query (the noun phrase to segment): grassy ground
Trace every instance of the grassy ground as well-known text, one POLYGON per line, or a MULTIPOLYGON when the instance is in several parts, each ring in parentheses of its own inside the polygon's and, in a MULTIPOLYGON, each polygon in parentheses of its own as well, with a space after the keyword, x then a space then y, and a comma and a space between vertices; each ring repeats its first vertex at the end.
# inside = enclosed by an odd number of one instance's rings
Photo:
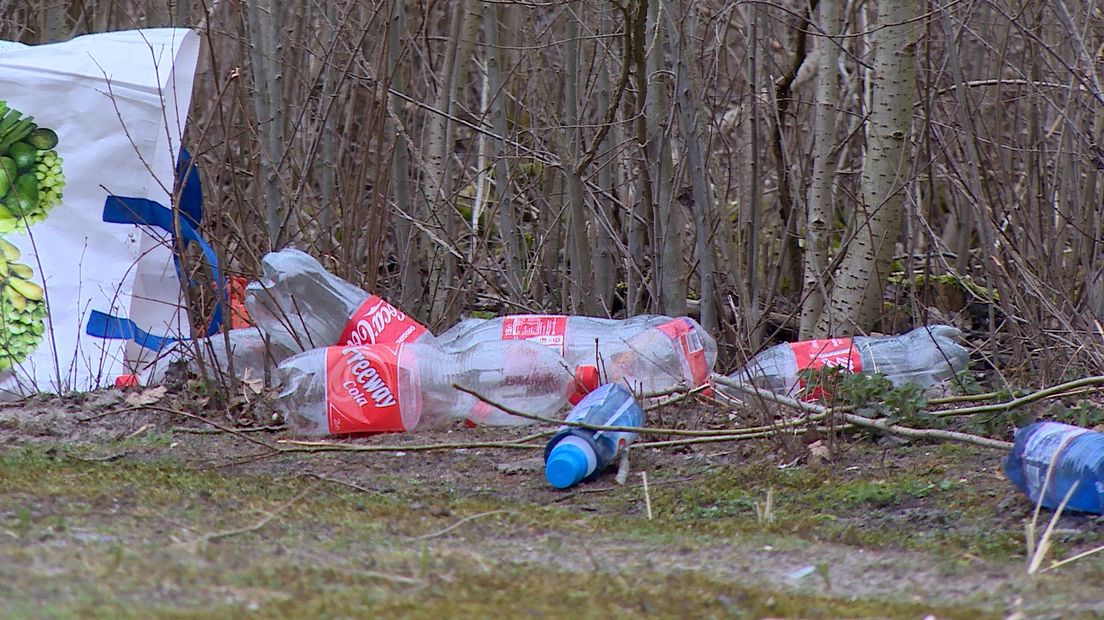
MULTIPOLYGON (((771 442, 690 450, 643 450, 633 455, 634 472, 648 472, 651 518, 639 475, 622 487, 608 476, 567 493, 544 484, 536 451, 474 449, 416 453, 416 444, 520 437, 517 431, 458 429, 441 434, 373 437, 359 443, 410 446, 406 451, 363 454, 283 454, 256 460, 257 446, 230 435, 195 435, 168 418, 138 411, 94 422, 41 424, 43 414, 4 410, 0 416, 0 596, 12 618, 227 617, 516 617, 919 618, 1092 617, 1103 612, 1104 567, 1093 557, 1041 575, 1027 576, 1023 525, 1033 508, 1002 478, 1001 454, 987 449, 935 444, 880 444, 865 437, 842 440, 834 459, 817 467, 785 462, 771 442)), ((1099 519, 1071 514, 1059 521, 1055 559, 1104 542, 1099 519)))

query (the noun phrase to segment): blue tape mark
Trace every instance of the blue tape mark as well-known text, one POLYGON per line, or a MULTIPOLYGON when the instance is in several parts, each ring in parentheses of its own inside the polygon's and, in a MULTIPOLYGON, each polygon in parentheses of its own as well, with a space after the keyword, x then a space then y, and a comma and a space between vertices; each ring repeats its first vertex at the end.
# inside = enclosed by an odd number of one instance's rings
POLYGON ((181 147, 175 170, 175 182, 174 193, 178 193, 177 208, 188 220, 193 227, 198 228, 204 217, 202 202, 203 196, 199 172, 197 167, 192 166, 192 157, 189 151, 181 147))
MULTIPOLYGON (((104 201, 103 222, 154 226, 167 231, 175 240, 177 232, 175 224, 179 224, 179 236, 185 242, 194 242, 198 244, 211 270, 216 287, 216 304, 205 336, 211 336, 218 332, 222 323, 222 309, 226 294, 219 267, 217 255, 186 218, 175 218, 171 210, 154 201, 145 198, 109 196, 104 201)), ((114 339, 129 339, 146 348, 157 351, 178 341, 177 338, 156 336, 141 329, 130 320, 93 310, 90 314, 85 330, 87 334, 96 337, 114 339)), ((177 273, 183 279, 179 263, 174 256, 177 273)))

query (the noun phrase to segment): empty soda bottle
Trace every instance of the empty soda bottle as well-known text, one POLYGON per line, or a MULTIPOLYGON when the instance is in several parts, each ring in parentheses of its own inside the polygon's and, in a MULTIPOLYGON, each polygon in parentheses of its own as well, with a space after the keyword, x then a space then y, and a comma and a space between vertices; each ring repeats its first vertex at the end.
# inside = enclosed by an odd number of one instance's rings
POLYGON ((1099 514, 1104 513, 1104 434, 1084 428, 1049 421, 1037 422, 1017 430, 1013 447, 1004 464, 1005 472, 1010 481, 1034 502, 1040 502, 1044 508, 1056 509, 1073 488, 1066 509, 1099 514))
MULTIPOLYGON (((275 370, 280 362, 293 354, 276 342, 266 341, 264 334, 254 327, 234 329, 208 337, 179 341, 176 345, 186 368, 193 372, 200 372, 200 365, 196 355, 202 356, 204 370, 215 375, 228 374, 231 369, 231 359, 235 377, 246 379, 262 379, 271 383, 275 378, 275 370)), ((147 384, 157 384, 165 381, 170 365, 158 363, 146 380, 147 384)))
POLYGON ((542 344, 563 356, 571 366, 591 365, 599 368, 604 382, 625 384, 644 393, 662 391, 683 383, 693 388, 708 383, 717 354, 716 343, 698 323, 687 317, 674 318, 655 315, 642 315, 622 320, 562 315, 512 315, 489 319, 465 319, 438 337, 437 342, 447 350, 460 350, 489 342, 504 340, 528 340, 542 344))
POLYGON ((896 386, 915 384, 926 388, 953 377, 968 366, 969 352, 957 342, 961 337, 960 330, 948 325, 921 326, 902 335, 888 336, 821 339, 776 345, 764 350, 749 360, 744 368, 730 375, 732 379, 783 394, 794 394, 804 387, 799 374, 805 369, 838 368, 848 372, 879 373, 884 375, 896 386))
MULTIPOLYGON (((223 373, 229 372, 232 360, 234 373, 239 377, 248 377, 259 379, 272 375, 278 364, 293 353, 276 342, 266 341, 264 335, 256 327, 230 329, 226 334, 217 334, 208 338, 199 339, 195 344, 189 343, 189 352, 194 356, 196 345, 208 367, 223 373)), ((195 367, 196 363, 193 357, 190 363, 195 367)))
MULTIPOLYGON (((547 444, 545 452, 545 475, 550 484, 559 489, 569 488, 582 481, 596 478, 635 438, 636 434, 629 431, 593 430, 572 426, 563 426, 547 444)), ((615 384, 606 384, 586 395, 568 414, 564 421, 587 423, 596 426, 639 427, 644 424, 645 414, 642 407, 625 387, 615 384)))
POLYGON ((330 273, 310 255, 295 249, 286 249, 264 255, 262 262, 263 278, 246 286, 245 302, 250 317, 272 340, 288 350, 297 352, 330 345, 423 342, 430 342, 434 337, 426 328, 384 300, 330 273))
POLYGON ((275 403, 293 433, 306 436, 376 432, 391 432, 437 427, 463 418, 480 425, 531 425, 532 420, 509 414, 453 387, 458 384, 510 409, 551 418, 598 385, 592 368, 571 368, 553 350, 522 340, 492 342, 458 352, 444 352, 433 343, 415 343, 333 346, 300 353, 284 361, 278 368, 281 390, 275 403))

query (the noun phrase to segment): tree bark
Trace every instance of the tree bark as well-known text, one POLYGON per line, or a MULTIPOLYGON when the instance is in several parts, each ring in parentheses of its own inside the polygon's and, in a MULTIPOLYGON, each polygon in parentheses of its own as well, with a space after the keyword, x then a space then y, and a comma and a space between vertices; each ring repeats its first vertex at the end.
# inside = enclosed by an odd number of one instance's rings
MULTIPOLYGON (((839 41, 823 39, 818 50, 818 71, 816 80, 813 137, 813 167, 807 195, 807 224, 803 276, 803 296, 800 335, 802 340, 825 336, 816 332, 815 328, 823 311, 828 284, 827 271, 830 227, 835 203, 833 185, 835 166, 833 154, 837 146, 836 109, 839 104, 840 86, 837 64, 839 57, 839 41)), ((829 36, 842 34, 841 6, 832 0, 818 3, 818 18, 819 30, 829 36)))
POLYGON ((919 20, 920 4, 911 0, 881 0, 878 4, 878 20, 874 33, 874 65, 871 89, 871 105, 867 131, 867 149, 861 178, 863 198, 853 214, 855 235, 848 245, 826 311, 817 325, 818 332, 839 334, 866 331, 881 314, 883 293, 897 239, 900 233, 905 197, 903 190, 909 180, 910 164, 910 141, 913 106, 916 96, 916 46, 921 26, 919 20))

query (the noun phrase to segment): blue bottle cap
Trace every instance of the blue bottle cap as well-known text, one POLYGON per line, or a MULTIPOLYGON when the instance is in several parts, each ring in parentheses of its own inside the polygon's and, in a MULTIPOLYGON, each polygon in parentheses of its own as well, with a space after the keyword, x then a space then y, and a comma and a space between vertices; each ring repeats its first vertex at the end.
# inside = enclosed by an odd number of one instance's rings
POLYGON ((546 478, 550 484, 559 489, 565 489, 575 485, 587 475, 589 467, 588 457, 580 447, 570 443, 562 442, 553 448, 545 465, 546 478))

